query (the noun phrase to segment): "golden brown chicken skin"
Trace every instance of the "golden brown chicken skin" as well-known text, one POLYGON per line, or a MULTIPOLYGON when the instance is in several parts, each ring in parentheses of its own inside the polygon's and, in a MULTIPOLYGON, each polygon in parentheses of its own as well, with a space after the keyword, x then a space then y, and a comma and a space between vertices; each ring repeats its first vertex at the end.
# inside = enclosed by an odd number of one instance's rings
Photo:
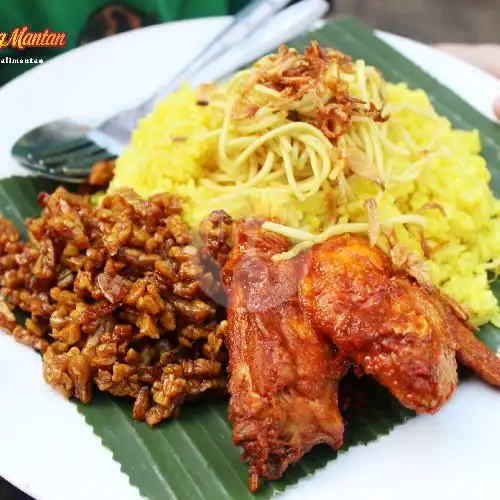
POLYGON ((255 492, 260 477, 267 479, 278 479, 289 464, 296 461, 316 444, 326 443, 336 449, 342 444, 344 427, 338 408, 338 382, 343 376, 347 368, 346 360, 331 347, 321 340, 302 315, 298 298, 298 281, 306 268, 302 259, 283 262, 272 262, 271 256, 289 249, 287 238, 261 230, 259 222, 247 220, 236 223, 235 243, 223 273, 225 286, 228 293, 228 309, 229 387, 230 397, 229 418, 233 426, 233 442, 243 448, 243 458, 250 463, 250 489, 255 492))
POLYGON ((309 269, 301 284, 300 294, 302 305, 311 325, 327 337, 369 375, 373 376, 396 396, 402 404, 419 412, 436 412, 451 395, 457 383, 457 367, 455 357, 455 341, 450 328, 451 309, 440 297, 438 292, 431 292, 407 276, 399 275, 394 272, 390 258, 376 247, 371 247, 365 237, 345 234, 316 245, 312 248, 309 269))

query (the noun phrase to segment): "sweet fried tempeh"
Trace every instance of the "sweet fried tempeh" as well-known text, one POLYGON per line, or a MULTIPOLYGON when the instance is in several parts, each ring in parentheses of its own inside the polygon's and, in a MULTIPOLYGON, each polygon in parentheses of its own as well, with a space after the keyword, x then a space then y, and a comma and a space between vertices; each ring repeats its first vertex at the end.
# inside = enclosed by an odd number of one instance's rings
POLYGON ((288 240, 278 235, 263 231, 258 223, 248 220, 236 224, 236 241, 224 270, 224 282, 229 295, 228 316, 229 323, 228 342, 230 357, 230 394, 229 417, 233 426, 233 441, 244 448, 243 457, 250 462, 250 489, 255 492, 259 478, 278 479, 288 465, 296 461, 313 446, 319 443, 326 443, 337 449, 342 443, 344 427, 338 408, 338 382, 348 368, 345 359, 318 338, 316 334, 302 316, 297 295, 299 277, 304 268, 303 260, 272 262, 270 256, 288 249, 288 240))

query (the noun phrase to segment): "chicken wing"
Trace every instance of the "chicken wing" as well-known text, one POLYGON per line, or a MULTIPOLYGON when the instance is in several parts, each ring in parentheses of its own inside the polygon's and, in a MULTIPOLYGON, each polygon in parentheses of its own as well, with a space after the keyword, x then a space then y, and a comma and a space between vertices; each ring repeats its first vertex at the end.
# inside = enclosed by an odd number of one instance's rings
POLYGON ((403 272, 394 270, 390 258, 379 249, 370 246, 367 238, 345 234, 313 247, 308 270, 300 285, 301 304, 312 326, 320 331, 367 373, 372 375, 398 398, 402 404, 419 412, 435 413, 452 394, 457 384, 456 356, 464 364, 470 367, 491 384, 500 386, 500 360, 476 338, 461 308, 436 288, 423 286, 403 272))
POLYGON ((272 262, 271 256, 288 249, 289 244, 285 237, 261 230, 259 222, 248 220, 237 222, 234 246, 223 272, 224 282, 228 295, 228 334, 230 391, 229 418, 233 426, 233 442, 244 448, 242 458, 250 462, 249 488, 255 492, 260 477, 267 479, 278 479, 289 464, 296 461, 316 444, 326 443, 336 449, 342 444, 344 427, 338 407, 338 382, 344 375, 348 365, 345 358, 319 338, 303 317, 298 300, 298 280, 306 267, 302 258, 284 262, 272 262))
POLYGON ((455 343, 450 327, 450 309, 440 300, 437 292, 433 293, 404 276, 395 275, 390 258, 376 247, 371 247, 366 238, 346 234, 314 246, 311 252, 311 260, 309 269, 301 284, 301 303, 312 325, 328 337, 340 349, 368 374, 372 375, 398 398, 402 404, 419 412, 436 412, 451 395, 457 383, 457 369, 455 357, 455 343))

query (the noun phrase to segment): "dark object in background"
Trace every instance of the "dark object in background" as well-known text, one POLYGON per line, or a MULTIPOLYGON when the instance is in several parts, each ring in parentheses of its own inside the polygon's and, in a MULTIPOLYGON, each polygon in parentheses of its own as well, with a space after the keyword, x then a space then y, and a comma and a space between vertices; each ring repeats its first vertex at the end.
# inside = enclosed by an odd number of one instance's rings
POLYGON ((119 33, 154 24, 158 21, 154 14, 147 14, 131 6, 120 3, 113 3, 97 9, 89 18, 87 24, 80 35, 78 45, 82 45, 94 41, 119 33))
POLYGON ((0 500, 33 500, 32 498, 19 490, 15 487, 0 477, 0 500))

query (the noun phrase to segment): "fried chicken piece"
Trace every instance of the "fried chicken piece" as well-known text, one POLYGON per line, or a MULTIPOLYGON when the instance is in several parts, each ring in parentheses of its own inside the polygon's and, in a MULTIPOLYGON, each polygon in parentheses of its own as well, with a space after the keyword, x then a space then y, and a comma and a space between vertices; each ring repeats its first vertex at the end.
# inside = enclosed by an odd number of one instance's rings
POLYGON ((249 488, 255 492, 260 477, 271 480, 279 478, 290 463, 295 462, 316 444, 326 443, 336 449, 342 444, 344 427, 338 407, 338 381, 343 377, 348 366, 345 358, 319 338, 303 317, 298 300, 298 280, 305 268, 303 260, 276 262, 271 261, 272 255, 286 251, 289 245, 287 239, 261 229, 259 222, 248 220, 236 223, 235 245, 223 270, 225 286, 229 296, 228 315, 229 330, 227 339, 229 350, 230 395, 229 418, 233 426, 233 442, 243 448, 242 458, 250 463, 249 488))
POLYGON ((408 276, 394 271, 390 258, 379 249, 371 246, 366 238, 354 235, 344 234, 312 247, 309 269, 301 284, 300 298, 305 313, 312 325, 327 337, 367 374, 372 375, 395 395, 402 404, 418 412, 435 413, 451 395, 457 384, 456 345, 451 326, 455 314, 437 290, 427 289, 408 276))

